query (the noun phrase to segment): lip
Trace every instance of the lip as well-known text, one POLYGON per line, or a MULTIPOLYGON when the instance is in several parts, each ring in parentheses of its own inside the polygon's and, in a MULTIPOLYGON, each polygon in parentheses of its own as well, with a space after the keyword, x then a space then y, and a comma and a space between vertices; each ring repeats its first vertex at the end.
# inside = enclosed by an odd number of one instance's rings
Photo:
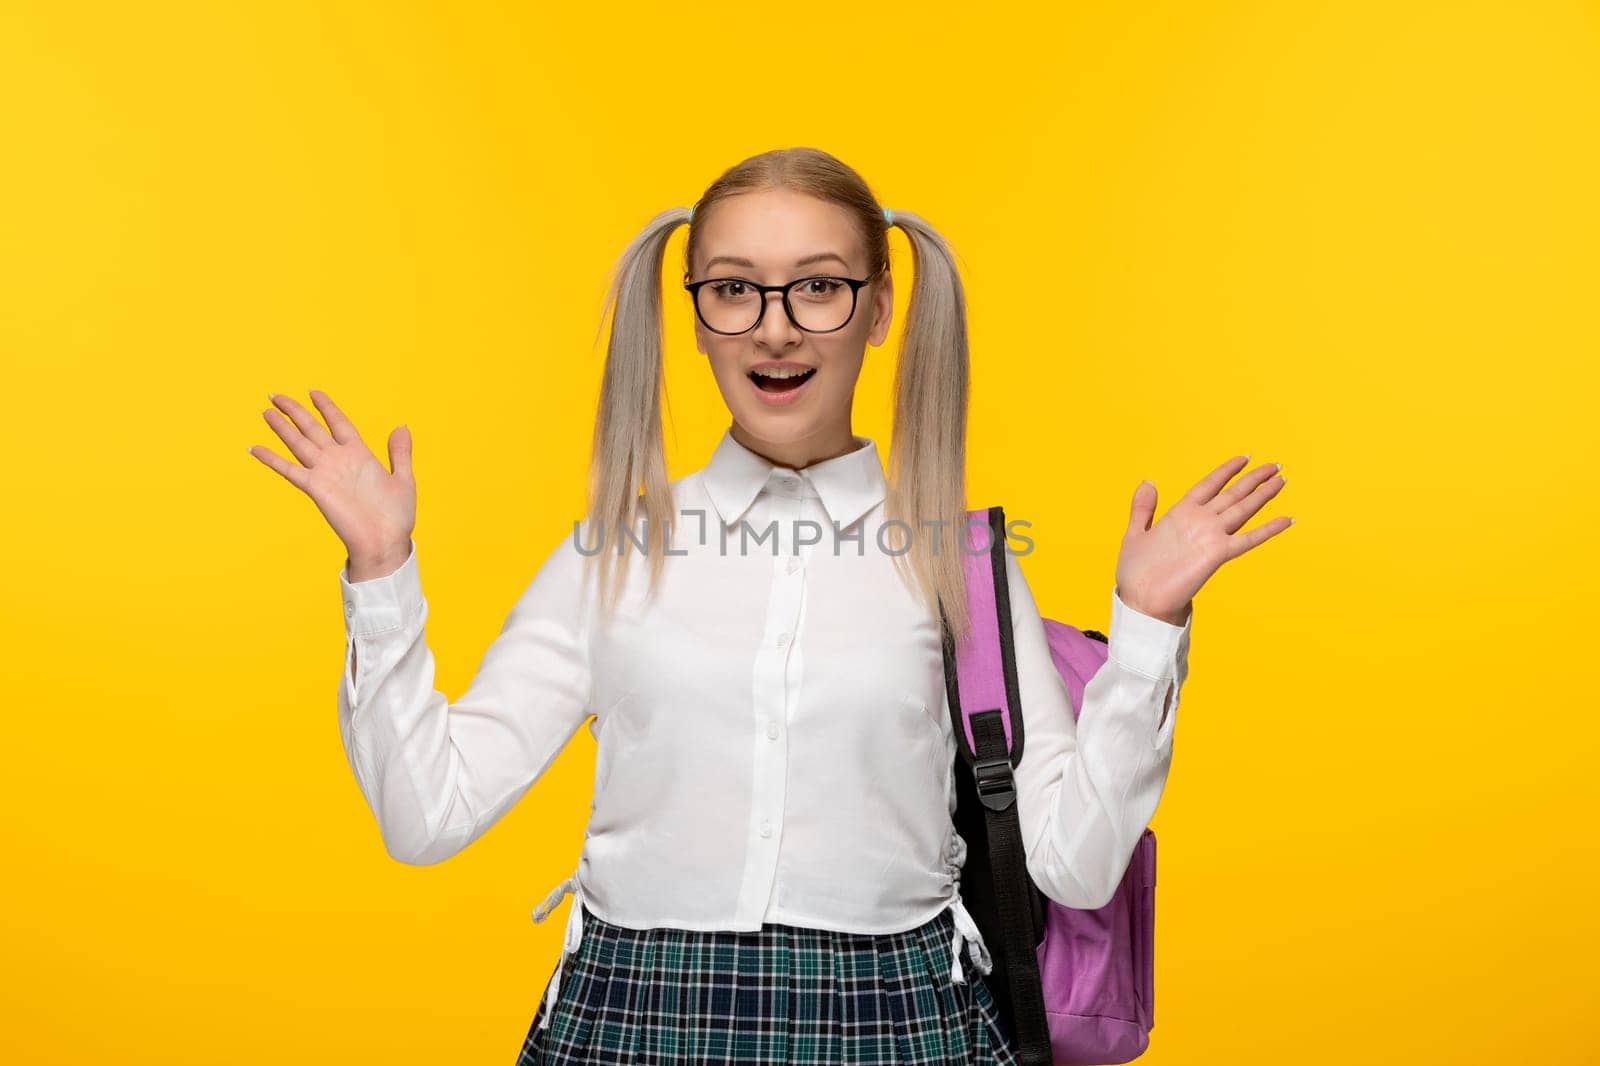
POLYGON ((799 386, 781 393, 772 393, 764 391, 750 378, 750 374, 757 369, 778 368, 789 368, 802 371, 809 370, 815 371, 819 368, 794 361, 764 361, 747 367, 743 374, 753 392, 762 403, 770 407, 781 407, 790 405, 798 401, 809 389, 816 379, 815 372, 799 386))
POLYGON ((769 369, 791 369, 803 371, 817 368, 813 366, 792 360, 771 360, 755 363, 745 368, 746 375, 756 370, 769 369))

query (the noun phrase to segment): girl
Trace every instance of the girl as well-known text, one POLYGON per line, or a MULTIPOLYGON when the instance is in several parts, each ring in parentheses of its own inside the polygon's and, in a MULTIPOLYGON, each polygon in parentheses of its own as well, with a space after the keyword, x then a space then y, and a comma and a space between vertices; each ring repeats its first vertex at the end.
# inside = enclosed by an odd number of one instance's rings
MULTIPOLYGON (((265 417, 303 466, 253 448, 259 459, 312 497, 348 549, 341 579, 348 639, 337 708, 346 754, 391 856, 409 864, 438 863, 475 841, 524 795, 591 714, 598 745, 592 808, 577 868, 534 913, 540 921, 571 891, 565 943, 521 1051, 519 1064, 653 1062, 828 1063, 1016 1063, 1008 1031, 984 978, 991 958, 958 892, 966 842, 953 830, 955 737, 944 692, 941 622, 959 638, 968 624, 955 532, 963 521, 968 358, 963 290, 946 242, 918 215, 884 210, 854 170, 820 150, 764 152, 725 172, 693 206, 658 214, 623 254, 607 297, 613 317, 593 445, 588 515, 547 554, 459 701, 436 691, 415 544, 410 432, 389 435, 390 474, 326 394, 310 393, 327 426, 285 395, 265 417), (660 272, 669 237, 687 222, 686 277, 697 337, 731 417, 706 467, 669 483, 662 454, 660 272), (875 442, 852 433, 853 394, 866 349, 887 339, 894 300, 886 231, 895 224, 910 238, 916 268, 895 388, 894 438, 887 478, 875 442)), ((1224 462, 1152 526, 1155 486, 1136 490, 1110 601, 1109 660, 1086 689, 1079 723, 1050 657, 1039 613, 1013 554, 1006 554, 1028 757, 1016 768, 1028 870, 1048 896, 1070 907, 1100 908, 1116 889, 1166 782, 1195 592, 1220 565, 1287 527, 1284 519, 1232 536, 1284 483, 1268 463, 1224 489, 1249 456, 1224 462)))

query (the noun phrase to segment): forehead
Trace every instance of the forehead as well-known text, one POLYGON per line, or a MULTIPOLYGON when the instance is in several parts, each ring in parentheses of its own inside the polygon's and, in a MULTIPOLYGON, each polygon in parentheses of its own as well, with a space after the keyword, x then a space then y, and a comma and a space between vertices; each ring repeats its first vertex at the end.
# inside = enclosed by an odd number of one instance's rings
POLYGON ((859 269, 863 256, 861 242, 847 211, 838 205, 804 193, 779 188, 742 193, 720 201, 698 226, 694 267, 697 272, 735 270, 785 276, 799 265, 827 271, 842 266, 859 269), (827 252, 843 258, 820 259, 827 252))

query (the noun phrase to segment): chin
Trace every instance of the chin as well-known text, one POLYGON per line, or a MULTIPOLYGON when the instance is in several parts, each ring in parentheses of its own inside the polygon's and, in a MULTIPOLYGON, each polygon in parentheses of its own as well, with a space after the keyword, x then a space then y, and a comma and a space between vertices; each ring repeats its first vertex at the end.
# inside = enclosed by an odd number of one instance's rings
POLYGON ((777 412, 758 410, 745 412, 737 416, 737 421, 749 432, 773 443, 783 443, 804 439, 818 432, 823 424, 816 418, 806 414, 777 412))

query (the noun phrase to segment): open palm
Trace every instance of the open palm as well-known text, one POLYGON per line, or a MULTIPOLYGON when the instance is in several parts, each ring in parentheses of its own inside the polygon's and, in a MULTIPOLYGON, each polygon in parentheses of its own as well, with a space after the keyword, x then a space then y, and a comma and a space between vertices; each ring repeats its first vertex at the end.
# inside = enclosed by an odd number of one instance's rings
POLYGON ((351 560, 403 562, 409 552, 416 514, 416 489, 411 464, 411 437, 405 425, 392 430, 387 443, 392 474, 374 455, 352 423, 324 392, 312 389, 309 396, 326 421, 326 428, 312 413, 284 393, 271 396, 275 406, 262 414, 299 463, 290 462, 264 446, 252 446, 248 451, 310 497, 346 547, 351 560))
POLYGON ((1249 456, 1238 456, 1223 463, 1190 489, 1152 528, 1151 521, 1157 503, 1157 488, 1146 480, 1134 492, 1129 522, 1120 551, 1116 574, 1118 596, 1131 608, 1176 625, 1185 623, 1193 597, 1222 564, 1241 555, 1291 526, 1293 518, 1279 517, 1245 533, 1236 532, 1285 486, 1286 479, 1277 474, 1281 464, 1265 463, 1225 489, 1225 484, 1249 462, 1249 456))

